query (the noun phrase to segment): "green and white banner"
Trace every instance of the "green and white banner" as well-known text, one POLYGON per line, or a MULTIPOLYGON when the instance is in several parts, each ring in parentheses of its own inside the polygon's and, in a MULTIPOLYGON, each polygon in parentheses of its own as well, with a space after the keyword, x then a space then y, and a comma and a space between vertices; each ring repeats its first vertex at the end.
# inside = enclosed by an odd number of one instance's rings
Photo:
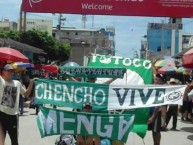
POLYGON ((127 142, 128 135, 131 130, 133 126, 134 116, 134 114, 120 114, 122 115, 114 114, 108 114, 80 112, 75 112, 60 110, 53 109, 42 107, 41 108, 39 114, 38 112, 37 123, 40 131, 41 137, 64 134, 68 135, 73 134, 71 135, 93 136, 99 136, 105 138, 109 138, 115 140, 119 140, 123 142, 127 142))
POLYGON ((102 110, 100 111, 123 109, 145 108, 149 107, 156 106, 171 104, 177 104, 182 105, 182 98, 185 87, 185 85, 178 85, 174 86, 168 85, 163 86, 153 85, 139 85, 135 86, 127 85, 118 85, 98 84, 78 82, 62 81, 56 80, 52 80, 40 79, 35 82, 35 103, 38 104, 55 104, 53 105, 68 107, 81 109, 84 102, 91 102, 92 104, 93 110, 102 110))
POLYGON ((124 84, 133 85, 139 85, 148 84, 152 84, 152 76, 153 78, 152 71, 152 64, 150 60, 136 59, 126 58, 115 56, 96 55, 94 55, 90 57, 89 62, 89 67, 109 67, 118 68, 116 67, 122 68, 126 68, 127 70, 127 72, 125 74, 123 79, 118 79, 111 84, 121 84, 126 85, 124 84))
POLYGON ((124 74, 125 74, 126 70, 125 68, 110 68, 104 67, 106 68, 100 67, 101 68, 91 67, 72 67, 60 66, 59 69, 59 75, 67 77, 90 77, 94 78, 92 77, 101 78, 123 78, 124 74))

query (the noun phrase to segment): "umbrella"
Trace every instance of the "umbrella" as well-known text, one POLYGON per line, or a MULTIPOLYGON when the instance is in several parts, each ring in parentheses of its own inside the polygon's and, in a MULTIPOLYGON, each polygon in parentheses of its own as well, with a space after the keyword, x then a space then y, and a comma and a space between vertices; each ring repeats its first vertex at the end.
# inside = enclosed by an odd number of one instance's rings
POLYGON ((56 65, 42 65, 42 70, 43 68, 46 72, 51 73, 58 73, 58 66, 56 65))
POLYGON ((28 63, 29 61, 29 59, 19 51, 11 48, 5 47, 0 47, 0 59, 6 62, 24 62, 28 63))
POLYGON ((183 54, 182 59, 182 66, 188 68, 193 68, 193 49, 188 50, 186 53, 183 54))
POLYGON ((14 69, 19 68, 33 68, 35 66, 33 64, 29 63, 17 62, 15 62, 10 65, 12 65, 14 69))
POLYGON ((169 65, 167 66, 171 65, 169 66, 175 66, 175 64, 174 60, 170 59, 166 59, 164 60, 160 60, 155 63, 155 67, 161 67, 169 65))
POLYGON ((69 62, 65 64, 62 66, 73 67, 79 67, 80 65, 75 62, 69 62))
POLYGON ((174 73, 178 70, 177 69, 175 66, 169 65, 165 65, 167 66, 161 67, 160 70, 159 68, 157 72, 161 74, 167 74, 174 73))
POLYGON ((26 71, 26 68, 34 68, 34 65, 30 63, 16 62, 12 63, 11 64, 15 70, 15 72, 19 72, 26 71))
POLYGON ((191 71, 192 70, 184 67, 180 67, 175 71, 178 73, 182 73, 180 74, 186 75, 190 74, 191 71))

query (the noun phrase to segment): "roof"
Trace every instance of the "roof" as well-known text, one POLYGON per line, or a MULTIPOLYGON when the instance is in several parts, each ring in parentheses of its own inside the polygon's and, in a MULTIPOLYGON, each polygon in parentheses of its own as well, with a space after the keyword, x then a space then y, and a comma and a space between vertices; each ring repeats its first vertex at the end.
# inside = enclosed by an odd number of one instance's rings
POLYGON ((177 58, 182 58, 183 55, 188 51, 193 48, 193 47, 189 47, 189 48, 183 50, 179 53, 173 56, 173 58, 179 59, 177 58))
POLYGON ((26 51, 39 54, 45 54, 47 53, 43 50, 39 48, 34 47, 27 44, 16 41, 9 38, 0 38, 0 40, 3 44, 4 46, 8 46, 12 48, 14 48, 18 50, 26 51))

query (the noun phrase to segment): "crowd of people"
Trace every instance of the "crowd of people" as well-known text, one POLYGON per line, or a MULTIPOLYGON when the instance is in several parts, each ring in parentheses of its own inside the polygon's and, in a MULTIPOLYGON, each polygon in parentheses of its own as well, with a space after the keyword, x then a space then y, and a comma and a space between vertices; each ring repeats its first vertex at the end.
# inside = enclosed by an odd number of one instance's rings
MULTIPOLYGON (((148 130, 152 130, 152 134, 154 145, 160 145, 161 139, 161 131, 169 131, 167 130, 175 131, 179 131, 179 129, 177 129, 177 123, 178 119, 177 118, 179 113, 181 112, 181 120, 184 121, 192 122, 193 112, 192 113, 193 105, 193 101, 192 94, 189 93, 192 91, 193 91, 193 80, 192 80, 188 82, 185 90, 183 96, 183 101, 182 106, 181 106, 174 104, 165 105, 156 107, 150 108, 150 116, 148 120, 148 130), (172 119, 172 125, 169 130, 168 128, 168 125, 172 117, 173 121, 172 119)), ((165 77, 161 74, 156 74, 154 77, 153 81, 155 85, 177 85, 180 83, 174 78, 170 78, 169 81, 166 82, 166 81, 165 77)))
MULTIPOLYGON (((18 119, 19 115, 23 115, 24 111, 24 105, 23 105, 25 98, 31 96, 32 100, 34 96, 34 81, 39 78, 35 78, 31 79, 27 76, 13 79, 14 73, 14 68, 9 64, 5 64, 3 72, 0 76, 0 145, 4 145, 5 138, 7 133, 9 134, 11 141, 12 145, 18 145, 18 119)), ((148 129, 152 131, 152 134, 154 145, 160 145, 161 139, 161 131, 165 131, 169 130, 178 131, 177 124, 177 117, 180 110, 181 114, 181 121, 191 121, 192 115, 192 107, 193 102, 192 98, 193 94, 193 81, 189 81, 183 95, 183 106, 173 105, 167 105, 154 107, 150 108, 150 116, 147 122, 148 126, 148 129), (169 128, 169 123, 172 117, 173 117, 172 124, 169 128)), ((101 137, 81 136, 76 136, 77 145, 101 145, 101 137)), ((170 78, 168 82, 161 74, 155 74, 153 81, 155 85, 179 85, 175 78, 170 78)), ((81 111, 88 112, 92 112, 92 104, 89 102, 84 102, 83 106, 81 111)), ((125 143, 118 141, 111 141, 111 144, 116 145, 122 145, 125 143)), ((74 78, 70 77, 68 80, 79 82, 82 80, 79 78, 74 78)), ((96 78, 88 78, 88 83, 96 83, 96 78)), ((116 79, 111 79, 104 83, 109 84, 116 79)), ((58 79, 50 75, 49 79, 58 79)), ((37 106, 36 115, 39 110, 37 106)))

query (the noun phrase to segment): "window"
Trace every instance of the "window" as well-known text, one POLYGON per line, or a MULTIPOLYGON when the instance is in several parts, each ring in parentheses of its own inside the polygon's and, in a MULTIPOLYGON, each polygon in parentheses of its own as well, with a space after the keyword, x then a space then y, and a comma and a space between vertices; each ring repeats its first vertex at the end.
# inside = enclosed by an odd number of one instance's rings
POLYGON ((158 46, 157 49, 158 52, 161 51, 161 46, 158 46))

